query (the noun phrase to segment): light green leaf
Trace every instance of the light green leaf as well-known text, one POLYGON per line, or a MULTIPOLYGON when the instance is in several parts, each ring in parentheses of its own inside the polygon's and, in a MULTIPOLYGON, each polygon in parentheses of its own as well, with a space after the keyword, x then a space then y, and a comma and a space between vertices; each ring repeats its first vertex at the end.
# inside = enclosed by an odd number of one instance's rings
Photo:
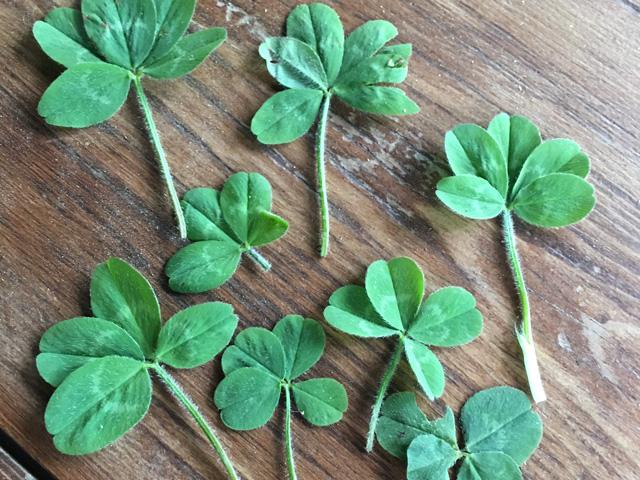
POLYGON ((325 333, 321 326, 317 321, 297 315, 287 315, 278 322, 272 331, 279 339, 284 350, 285 358, 285 378, 291 380, 298 377, 310 369, 319 359, 323 354, 325 343, 325 333))
POLYGON ((257 173, 238 172, 229 177, 223 187, 220 197, 220 203, 225 220, 240 241, 244 243, 257 234, 253 224, 261 211, 271 211, 272 197, 271 186, 264 176, 257 173))
POLYGON ((71 39, 88 50, 92 50, 91 42, 85 31, 82 15, 80 11, 72 8, 62 7, 58 7, 49 12, 45 18, 45 22, 53 27, 67 37, 71 39))
POLYGON ((380 50, 386 43, 397 36, 398 32, 395 26, 389 22, 384 20, 373 20, 365 23, 356 29, 347 37, 344 47, 344 55, 338 81, 353 68, 363 61, 370 57, 380 50))
POLYGON ((108 61, 126 68, 136 68, 146 59, 155 41, 156 19, 155 6, 153 0, 82 0, 81 6, 86 32, 97 48, 108 61))
POLYGON ((422 344, 408 338, 404 338, 404 345, 407 361, 412 369, 420 386, 427 397, 432 400, 441 396, 444 390, 445 380, 444 371, 442 365, 435 354, 428 348, 422 344))
POLYGON ((249 327, 238 334, 233 344, 225 350, 222 359, 222 368, 225 376, 244 367, 251 367, 263 370, 280 381, 285 377, 286 369, 285 353, 281 342, 275 334, 261 327, 249 327))
POLYGON ((86 63, 77 65, 67 70, 50 85, 42 97, 38 106, 38 112, 49 124, 64 127, 82 128, 99 123, 108 119, 120 109, 127 97, 130 88, 131 76, 130 72, 117 66, 104 63, 86 63))
POLYGON ((125 357, 110 356, 93 360, 71 373, 55 391, 48 403, 45 413, 45 423, 48 432, 54 436, 54 444, 60 452, 72 455, 88 454, 99 450, 119 438, 139 422, 145 415, 150 404, 152 391, 150 377, 141 361, 125 357))
POLYGON ((335 423, 341 420, 343 413, 348 409, 348 399, 346 391, 343 385, 334 379, 328 378, 318 378, 292 384, 294 398, 297 408, 306 420, 313 425, 318 426, 327 426, 335 423))
POLYGON ((499 146, 508 165, 509 185, 513 185, 515 182, 525 161, 531 153, 541 142, 541 138, 539 130, 530 120, 522 116, 510 116, 504 112, 494 117, 487 128, 488 133, 492 136, 499 146))
POLYGON ((57 323, 48 329, 41 338, 39 346, 40 352, 36 359, 36 364, 39 372, 43 379, 54 386, 58 386, 69 374, 93 359, 114 355, 128 357, 143 361, 144 355, 140 347, 128 333, 116 324, 102 319, 87 317, 78 317, 57 323))
POLYGON ((397 115, 405 115, 418 113, 420 109, 417 104, 407 97, 401 89, 393 87, 375 86, 344 86, 340 85, 335 88, 335 92, 341 99, 354 108, 370 113, 376 114, 397 115))
POLYGON ((247 242, 253 247, 259 247, 270 243, 282 237, 288 231, 288 222, 273 213, 265 211, 259 211, 255 216, 251 225, 247 242))
MULTIPOLYGON (((525 162, 515 183, 512 189, 510 199, 512 200, 516 198, 521 190, 538 178, 554 173, 574 173, 561 170, 568 164, 580 153, 580 148, 575 142, 565 139, 551 139, 543 142, 531 153, 525 162)), ((577 170, 580 174, 583 170, 579 165, 577 170)))
POLYGON ((163 56, 154 60, 150 63, 146 63, 142 70, 149 76, 160 79, 172 79, 180 77, 191 72, 195 69, 216 49, 226 40, 227 34, 224 28, 215 27, 213 28, 204 29, 194 33, 186 35, 178 41, 174 47, 163 56))
POLYGON ((161 330, 158 339, 158 346, 156 352, 156 359, 175 368, 192 368, 203 364, 209 361, 219 353, 230 341, 238 323, 238 317, 234 314, 232 305, 220 302, 211 302, 192 306, 179 312, 168 320, 161 330))
POLYGON ((398 44, 394 45, 386 46, 380 49, 377 53, 377 55, 382 55, 389 54, 400 55, 403 59, 408 60, 412 54, 412 45, 408 43, 406 44, 398 44))
POLYGON ((462 174, 441 179, 437 185, 436 195, 445 205, 456 213, 463 216, 474 219, 487 219, 495 217, 502 212, 505 207, 505 201, 501 194, 485 179, 474 175, 462 174))
POLYGON ((278 144, 291 142, 307 132, 317 117, 324 94, 320 90, 312 89, 291 89, 277 93, 267 100, 255 114, 251 123, 251 130, 262 144, 278 144))
POLYGON ((375 310, 368 297, 365 288, 357 285, 347 285, 336 290, 329 299, 329 305, 324 311, 324 317, 329 324, 335 328, 351 335, 362 337, 384 337, 399 334, 398 330, 390 328, 375 310))
POLYGON ((98 317, 112 322, 118 325, 128 332, 139 345, 147 358, 151 358, 155 350, 157 338, 161 323, 160 309, 157 298, 150 284, 142 274, 125 262, 117 258, 111 258, 96 267, 92 275, 90 291, 92 312, 98 317))
POLYGON ((226 426, 235 430, 249 430, 261 427, 272 417, 279 400, 281 388, 279 380, 268 374, 262 369, 245 367, 234 371, 228 374, 217 386, 214 397, 216 407, 221 410, 220 415, 223 422, 226 426))
POLYGON ((589 173, 590 169, 590 161, 588 156, 584 153, 580 152, 573 157, 559 169, 558 173, 570 173, 586 179, 589 173))
POLYGON ((483 452, 481 453, 471 454, 465 457, 457 477, 458 480, 522 480, 522 475, 518 466, 509 456, 499 452, 483 452))
POLYGON ((448 471, 455 463, 459 457, 459 453, 448 443, 440 439, 433 435, 421 435, 414 439, 407 450, 407 480, 449 480, 448 471))
POLYGON ((524 220, 532 224, 544 227, 563 227, 580 221, 586 217, 594 207, 596 202, 593 186, 583 179, 573 174, 561 173, 555 173, 538 178, 522 189, 514 200, 513 207, 516 214, 524 220))
POLYGON ((267 38, 260 46, 259 51, 261 57, 265 59, 268 70, 275 79, 284 86, 290 88, 302 89, 309 88, 323 90, 328 88, 327 77, 320 59, 314 48, 295 38, 281 37, 267 38))
POLYGON ((472 396, 463 407, 461 413, 461 422, 464 435, 465 447, 469 453, 490 452, 502 452, 509 456, 519 465, 525 462, 539 444, 542 436, 542 423, 538 414, 532 411, 531 403, 526 395, 519 390, 504 386, 484 390, 472 396))
POLYGON ((33 27, 33 34, 41 48, 50 58, 68 68, 83 63, 98 63, 102 61, 89 50, 72 38, 48 23, 41 21, 37 21, 33 27))
POLYGON ((457 175, 465 174, 478 176, 486 179, 505 199, 507 195, 508 183, 507 162, 499 146, 489 133, 477 125, 469 124, 463 124, 457 126, 445 135, 445 149, 449 164, 453 172, 457 175))
POLYGON ((415 320, 411 325, 408 332, 411 337, 428 345, 447 347, 462 345, 468 343, 480 335, 483 323, 481 314, 476 308, 476 301, 472 294, 463 288, 450 286, 440 289, 430 295, 420 309, 415 320))
POLYGON ((394 456, 405 458, 407 450, 412 441, 420 435, 431 434, 447 442, 452 446, 457 448, 457 441, 455 419, 451 410, 447 408, 444 417, 430 422, 417 405, 415 393, 409 392, 399 392, 391 395, 385 399, 376 431, 377 440, 384 449, 394 456))
POLYGON ((165 267, 165 272, 169 278, 169 287, 174 291, 180 293, 200 293, 216 288, 224 283, 235 273, 241 257, 241 251, 238 244, 227 241, 219 241, 214 240, 196 242, 180 249, 167 263, 165 267))
POLYGON ((287 19, 287 36, 296 38, 312 47, 318 55, 326 73, 328 85, 333 84, 339 72, 342 63, 344 44, 344 33, 342 25, 337 13, 330 7, 321 3, 302 4, 293 9, 287 19))
POLYGON ((404 56, 399 54, 388 53, 386 54, 378 54, 363 61, 340 78, 340 82, 337 86, 338 89, 344 88, 348 89, 350 85, 366 85, 378 83, 399 83, 405 81, 408 71, 408 61, 404 56))
POLYGON ((163 56, 170 51, 186 31, 189 24, 194 13, 196 0, 154 0, 156 11, 156 32, 155 41, 151 51, 144 63, 146 65, 150 64, 163 56))
POLYGON ((407 329, 413 320, 420 306, 424 292, 424 276, 420 268, 412 259, 405 257, 399 257, 389 261, 379 260, 369 266, 366 273, 365 286, 368 297, 376 310, 388 325, 403 331, 407 329))
POLYGON ((211 188, 196 188, 189 191, 185 194, 181 203, 185 218, 188 239, 192 241, 211 240, 223 241, 231 243, 238 242, 230 228, 224 220, 219 202, 219 192, 211 188))

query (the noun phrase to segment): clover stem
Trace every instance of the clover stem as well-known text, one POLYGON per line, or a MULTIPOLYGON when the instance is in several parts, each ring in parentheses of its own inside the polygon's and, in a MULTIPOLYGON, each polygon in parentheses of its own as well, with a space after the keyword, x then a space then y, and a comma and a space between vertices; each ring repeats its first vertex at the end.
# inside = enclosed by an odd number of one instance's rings
POLYGON ((215 433, 212 427, 202 415, 194 403, 183 390, 181 386, 176 381, 162 366, 156 363, 153 367, 155 371, 171 392, 182 404, 200 428, 220 458, 227 473, 228 478, 235 480, 240 480, 235 470, 232 463, 215 433))
POLYGON ((254 248, 247 250, 246 252, 253 261, 257 264, 265 271, 269 271, 271 268, 271 263, 254 248))
POLYGON ((373 449, 376 429, 381 408, 388 388, 401 359, 403 351, 404 343, 403 338, 401 337, 392 355, 391 359, 383 376, 372 410, 372 414, 370 419, 368 435, 367 434, 366 450, 369 454, 373 449))
POLYGON ((542 382, 532 332, 529 300, 525 281, 517 249, 513 219, 509 210, 505 210, 503 214, 503 229, 506 251, 513 275, 520 302, 520 310, 521 318, 517 321, 515 326, 517 339, 523 354, 525 370, 527 375, 530 391, 533 399, 537 404, 547 399, 542 382))
POLYGON ((326 182, 325 151, 326 130, 331 97, 331 93, 327 92, 324 97, 321 113, 316 135, 316 185, 318 197, 320 214, 320 234, 321 238, 320 247, 320 257, 326 257, 329 251, 330 231, 329 205, 328 200, 326 182))
POLYGON ((285 434, 286 454, 287 464, 289 475, 289 480, 297 480, 297 476, 295 468, 293 453, 293 449, 291 429, 291 400, 290 385, 288 384, 284 384, 286 406, 285 423, 285 434))
POLYGON ((133 80, 140 107, 144 115, 146 125, 151 143, 167 188, 178 225, 179 233, 181 239, 185 239, 187 235, 186 225, 179 198, 176 191, 169 166, 152 113, 149 103, 143 89, 140 75, 135 75, 133 80))

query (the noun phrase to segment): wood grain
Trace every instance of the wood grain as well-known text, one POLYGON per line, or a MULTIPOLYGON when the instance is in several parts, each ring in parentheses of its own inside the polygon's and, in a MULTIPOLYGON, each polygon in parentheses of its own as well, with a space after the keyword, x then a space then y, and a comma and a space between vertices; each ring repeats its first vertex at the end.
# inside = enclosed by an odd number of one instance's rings
MULTIPOLYGON (((386 18, 399 27, 399 42, 413 42, 415 51, 406 88, 422 107, 420 115, 398 119, 372 117, 337 105, 329 123, 328 152, 333 235, 331 257, 317 259, 312 136, 275 148, 259 145, 247 127, 254 112, 276 89, 256 51, 262 37, 279 33, 294 1, 200 1, 193 28, 215 25, 228 27, 229 41, 189 78, 146 84, 180 192, 201 185, 219 186, 231 172, 246 170, 263 172, 274 186, 274 211, 291 221, 290 234, 262 252, 274 263, 272 273, 264 274, 246 261, 230 283, 207 295, 183 296, 169 293, 162 266, 179 245, 158 172, 133 97, 113 120, 92 129, 68 130, 49 127, 36 114, 37 99, 61 70, 38 49, 29 29, 58 2, 39 0, 3 0, 0 6, 0 54, 4 64, 0 85, 0 261, 1 353, 0 424, 3 431, 53 479, 96 479, 223 478, 200 432, 157 382, 151 410, 142 424, 116 444, 95 455, 68 458, 56 452, 43 424, 43 411, 52 390, 36 375, 34 359, 41 334, 56 321, 88 313, 88 278, 96 263, 117 255, 139 267, 157 288, 165 318, 192 303, 216 299, 234 304, 242 324, 271 327, 283 314, 294 312, 319 318, 330 293, 343 284, 359 281, 371 260, 412 255, 426 271, 429 291, 452 283, 473 290, 487 321, 482 338, 463 348, 437 351, 447 371, 447 388, 440 402, 422 405, 433 416, 447 404, 456 409, 476 390, 502 384, 527 387, 513 331, 515 296, 496 221, 468 222, 446 211, 433 195, 436 181, 448 171, 441 147, 445 131, 461 121, 485 124, 499 110, 526 114, 540 125, 544 136, 574 138, 591 157, 599 204, 587 221, 568 229, 547 230, 516 224, 533 306, 535 334, 549 401, 538 409, 546 423, 543 444, 524 468, 526 479, 636 479, 640 462, 635 451, 640 441, 639 263, 640 119, 640 6, 636 0, 375 1, 358 0, 330 2, 339 12, 348 32, 367 19, 386 18)), ((392 346, 384 341, 362 342, 327 328, 328 352, 312 373, 335 377, 347 384, 351 407, 343 422, 329 428, 312 428, 296 417, 294 431, 300 478, 403 479, 404 463, 379 450, 369 457, 362 452, 370 404, 392 346)), ((210 397, 221 375, 218 362, 176 375, 216 425, 244 479, 265 480, 284 477, 281 415, 260 430, 238 434, 222 428, 210 397)), ((405 365, 392 389, 415 389, 405 365)))

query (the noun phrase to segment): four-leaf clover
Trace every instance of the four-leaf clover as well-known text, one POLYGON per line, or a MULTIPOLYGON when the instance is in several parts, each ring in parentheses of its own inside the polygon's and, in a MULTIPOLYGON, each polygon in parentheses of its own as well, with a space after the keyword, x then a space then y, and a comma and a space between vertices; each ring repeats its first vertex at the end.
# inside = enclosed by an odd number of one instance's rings
POLYGON ((299 377, 309 370, 322 356, 325 344, 325 333, 317 321, 296 315, 288 315, 281 319, 271 331, 260 327, 250 327, 238 334, 233 344, 226 349, 222 358, 222 368, 225 376, 216 389, 214 398, 216 406, 221 410, 221 418, 224 424, 235 430, 251 430, 265 425, 273 415, 284 389, 286 406, 285 431, 286 454, 290 478, 296 478, 295 473, 291 432, 292 395, 298 411, 311 425, 326 426, 339 422, 348 406, 347 394, 342 384, 332 378, 316 378, 298 381, 299 377))
POLYGON ((39 104, 38 111, 50 125, 78 128, 94 125, 106 120, 116 113, 124 103, 133 82, 155 152, 170 195, 182 239, 187 234, 179 201, 160 139, 141 81, 142 77, 147 76, 157 79, 173 79, 188 74, 203 62, 227 38, 224 28, 211 28, 184 35, 194 13, 196 0, 81 0, 81 11, 70 8, 57 8, 51 11, 44 20, 36 22, 33 27, 33 33, 44 53, 68 69, 48 87, 39 104))
POLYGON ((99 450, 118 439, 142 420, 149 408, 152 396, 151 371, 158 375, 196 421, 220 456, 229 478, 237 479, 234 469, 212 428, 182 389, 162 364, 181 369, 193 368, 210 361, 228 344, 236 328, 238 320, 230 304, 218 302, 198 304, 180 311, 162 325, 158 300, 149 282, 135 269, 120 259, 112 258, 96 267, 91 280, 91 307, 95 317, 78 317, 60 322, 48 329, 42 337, 36 363, 40 375, 56 389, 48 403, 45 413, 45 424, 59 452, 74 455, 88 454, 99 450))
POLYGON ((590 167, 589 159, 575 142, 565 139, 542 140, 538 128, 524 116, 510 116, 502 112, 492 120, 486 130, 474 124, 459 125, 445 135, 445 148, 449 164, 455 176, 444 178, 438 183, 436 194, 441 201, 456 213, 472 219, 487 219, 502 215, 506 248, 521 302, 522 317, 517 326, 517 337, 522 349, 531 393, 536 402, 544 401, 546 397, 541 381, 532 334, 528 295, 516 247, 516 239, 511 211, 527 223, 543 227, 563 227, 580 221, 590 213, 595 204, 594 188, 586 180, 590 167))
POLYGON ((265 270, 269 270, 271 265, 256 249, 277 240, 287 232, 288 224, 285 220, 271 212, 272 204, 272 190, 267 180, 261 174, 240 172, 229 177, 220 192, 210 188, 196 188, 186 193, 181 204, 185 214, 188 237, 193 243, 179 250, 169 261, 166 266, 166 272, 169 278, 169 285, 172 290, 183 293, 197 293, 216 288, 224 283, 235 273, 243 253, 246 253, 265 270))
POLYGON ((342 287, 332 294, 323 315, 330 325, 349 334, 361 337, 398 337, 397 346, 383 378, 373 408, 366 448, 368 452, 372 450, 376 425, 384 396, 404 352, 407 360, 423 392, 431 399, 440 397, 444 391, 445 379, 443 367, 435 354, 428 346, 451 347, 466 344, 480 335, 482 328, 482 315, 476 308, 476 302, 472 294, 460 287, 446 287, 434 292, 423 302, 425 289, 423 272, 413 260, 405 257, 399 257, 389 261, 379 260, 369 266, 366 273, 365 286, 349 285, 342 287))
POLYGON ((278 144, 291 142, 306 133, 319 115, 316 155, 317 169, 317 190, 319 198, 321 219, 321 256, 327 256, 329 248, 329 209, 326 186, 324 157, 326 130, 331 99, 334 95, 356 109, 375 114, 402 115, 418 113, 419 108, 401 89, 379 84, 402 83, 407 75, 407 66, 412 49, 410 44, 385 45, 399 34, 394 25, 384 20, 368 21, 351 33, 345 40, 342 24, 336 12, 329 6, 319 3, 297 5, 288 16, 286 27, 287 37, 271 37, 262 43, 259 50, 271 75, 287 89, 274 95, 262 105, 252 120, 251 129, 261 143, 278 144))
POLYGON ((449 478, 448 471, 458 460, 462 460, 457 476, 457 480, 522 480, 522 475, 519 466, 525 462, 539 445, 542 435, 542 423, 539 415, 532 410, 531 402, 522 391, 504 386, 487 389, 473 395, 462 408, 460 419, 464 443, 463 448, 458 447, 454 415, 448 407, 445 416, 437 421, 429 421, 416 404, 415 396, 407 392, 393 394, 385 400, 376 433, 378 440, 382 447, 394 456, 407 458, 407 480, 444 480, 449 478))

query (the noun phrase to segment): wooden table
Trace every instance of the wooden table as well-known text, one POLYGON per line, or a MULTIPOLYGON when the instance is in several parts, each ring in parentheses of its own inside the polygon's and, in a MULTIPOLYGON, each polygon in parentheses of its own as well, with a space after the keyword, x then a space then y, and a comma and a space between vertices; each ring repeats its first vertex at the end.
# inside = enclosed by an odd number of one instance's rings
MULTIPOLYGON (((320 319, 330 293, 343 284, 360 281, 367 265, 375 259, 410 254, 426 271, 429 291, 452 283, 474 291, 486 321, 482 337, 466 347, 437 351, 447 371, 447 388, 441 401, 420 404, 433 417, 447 404, 457 410, 473 392, 499 384, 527 388, 513 329, 516 302, 497 221, 466 221, 446 210, 434 196, 435 183, 448 171, 442 148, 444 132, 459 122, 485 123, 500 110, 526 114, 539 124, 545 137, 573 137, 591 157, 599 204, 586 222, 560 230, 543 230, 517 222, 522 255, 533 301, 535 333, 549 401, 538 408, 546 426, 542 445, 524 468, 526 479, 638 479, 640 431, 639 216, 640 168, 640 5, 636 0, 364 1, 333 2, 349 32, 367 19, 387 18, 399 27, 401 41, 415 44, 406 90, 423 108, 419 115, 400 119, 378 118, 338 106, 329 125, 328 150, 333 250, 325 261, 316 257, 316 201, 314 191, 313 136, 271 149, 258 143, 248 128, 254 111, 277 89, 256 50, 264 35, 279 35, 294 1, 200 1, 193 28, 222 24, 229 30, 229 41, 193 75, 174 82, 146 83, 180 192, 201 185, 219 186, 233 171, 261 171, 274 186, 275 211, 291 221, 287 237, 263 250, 275 267, 265 275, 246 260, 232 281, 212 293, 192 296, 174 295, 168 290, 162 266, 179 245, 160 177, 133 98, 113 120, 94 128, 67 130, 48 127, 35 112, 40 95, 61 70, 39 50, 29 30, 58 2, 39 0, 3 0, 0 10, 0 51, 3 62, 0 87, 0 235, 1 375, 2 479, 26 478, 27 471, 39 479, 132 479, 223 478, 201 434, 162 386, 156 383, 152 407, 142 424, 115 445, 91 456, 69 457, 57 453, 43 425, 43 410, 52 391, 36 374, 34 359, 41 334, 58 320, 89 314, 89 275, 97 263, 116 255, 136 265, 156 286, 165 317, 193 303, 215 299, 232 303, 241 317, 240 326, 271 326, 284 314, 295 312, 320 319)), ((314 370, 346 383, 351 405, 343 422, 329 428, 312 428, 296 417, 294 429, 301 479, 403 479, 404 463, 379 449, 370 457, 362 452, 370 405, 392 345, 385 341, 362 342, 328 328, 327 354, 314 370)), ((236 433, 222 427, 212 401, 212 392, 221 376, 218 360, 195 370, 175 373, 217 427, 244 479, 265 480, 284 477, 281 414, 257 432, 236 433)), ((392 390, 416 389, 404 365, 392 390)))

